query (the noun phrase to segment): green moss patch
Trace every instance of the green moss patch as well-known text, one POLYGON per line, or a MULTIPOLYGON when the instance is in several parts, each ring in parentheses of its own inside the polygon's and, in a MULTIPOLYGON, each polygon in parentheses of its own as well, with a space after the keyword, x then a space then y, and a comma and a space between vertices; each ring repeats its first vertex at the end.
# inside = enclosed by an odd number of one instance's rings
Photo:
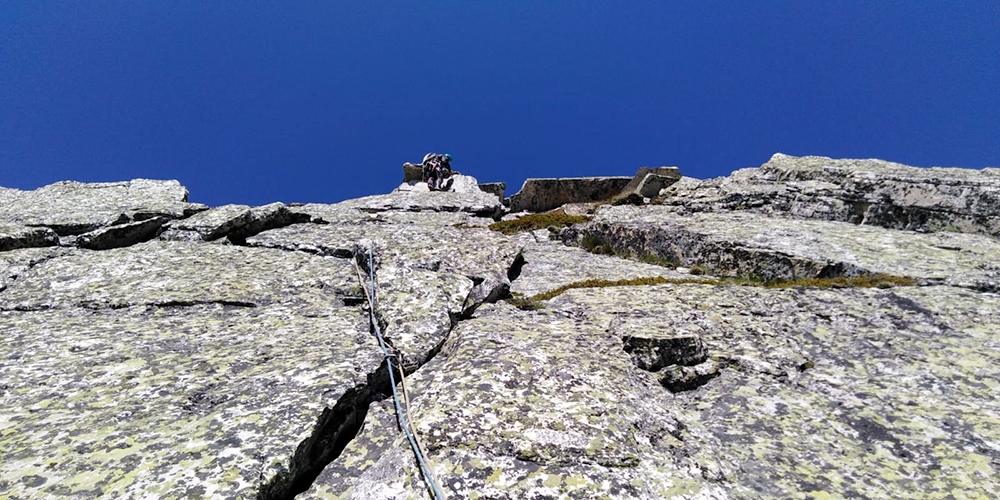
POLYGON ((489 229, 508 235, 520 232, 531 231, 546 228, 559 229, 573 225, 590 221, 593 218, 589 216, 574 216, 559 212, 548 212, 546 213, 532 214, 513 220, 497 222, 488 226, 489 229))
POLYGON ((766 288, 801 288, 806 287, 829 288, 887 288, 895 286, 914 286, 918 283, 913 279, 904 277, 882 274, 869 275, 850 278, 841 277, 829 278, 806 278, 772 282, 762 284, 766 288))
POLYGON ((580 244, 581 247, 591 253, 602 255, 608 255, 626 259, 635 260, 643 263, 672 268, 676 268, 679 263, 675 260, 663 257, 650 253, 635 255, 629 252, 618 251, 611 242, 598 235, 592 234, 587 234, 581 239, 580 244))
POLYGON ((629 286, 644 286, 666 284, 687 284, 737 286, 758 286, 766 288, 866 288, 874 287, 885 288, 896 286, 916 286, 916 281, 910 278, 881 274, 849 278, 840 277, 832 278, 809 278, 771 282, 766 282, 744 278, 721 278, 721 281, 701 278, 668 278, 660 276, 617 280, 592 279, 570 283, 549 291, 529 297, 516 295, 506 301, 521 310, 537 310, 543 307, 541 303, 572 289, 629 286))

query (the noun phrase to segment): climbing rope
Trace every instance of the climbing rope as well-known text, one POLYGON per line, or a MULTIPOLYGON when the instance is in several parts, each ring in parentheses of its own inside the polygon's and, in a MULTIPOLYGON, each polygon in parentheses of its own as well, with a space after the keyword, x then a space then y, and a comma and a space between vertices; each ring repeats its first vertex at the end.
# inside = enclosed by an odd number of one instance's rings
MULTIPOLYGON (((416 428, 410 417, 409 400, 405 382, 405 371, 396 354, 390 352, 382 335, 375 313, 375 282, 373 262, 374 244, 371 240, 369 254, 369 269, 370 289, 362 286, 366 296, 369 306, 370 321, 382 350, 388 369, 398 424, 405 434, 417 459, 426 482, 435 499, 444 500, 445 497, 435 482, 429 466, 425 458, 425 454, 416 434, 416 428), (397 390, 392 359, 396 359, 401 379, 400 387, 403 394, 403 405, 397 390)), ((356 258, 355 266, 360 282, 365 284, 356 258)))

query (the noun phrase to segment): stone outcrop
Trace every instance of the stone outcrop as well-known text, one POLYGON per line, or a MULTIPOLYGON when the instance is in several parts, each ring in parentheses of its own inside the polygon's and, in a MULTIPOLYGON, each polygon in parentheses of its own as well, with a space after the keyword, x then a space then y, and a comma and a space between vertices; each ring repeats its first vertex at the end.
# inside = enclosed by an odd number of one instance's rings
POLYGON ((210 209, 181 220, 171 222, 162 238, 168 240, 182 240, 200 239, 210 241, 225 237, 238 242, 266 230, 278 228, 298 223, 309 222, 312 218, 307 214, 294 212, 282 203, 273 203, 259 207, 251 207, 244 205, 227 205, 210 209))
POLYGON ((187 203, 188 191, 176 181, 165 181, 136 179, 128 182, 88 183, 64 181, 30 191, 2 188, 0 192, 0 221, 27 226, 41 226, 50 228, 61 236, 81 234, 110 225, 143 220, 161 216, 169 218, 181 218, 208 208, 204 205, 187 203))
POLYGON ((644 207, 620 206, 601 208, 592 222, 574 227, 564 232, 564 239, 582 244, 593 239, 618 250, 656 256, 686 267, 701 266, 713 274, 752 277, 768 280, 843 276, 850 277, 879 273, 909 277, 926 284, 945 283, 957 286, 996 291, 1000 278, 1000 249, 995 238, 975 234, 939 233, 921 233, 845 223, 780 217, 766 217, 744 212, 716 212, 679 215, 665 207, 652 206, 644 207))
POLYGON ((1000 222, 995 215, 1000 208, 1000 169, 919 168, 878 160, 838 160, 822 157, 798 157, 776 154, 761 167, 738 170, 729 176, 705 181, 688 180, 671 186, 663 195, 662 202, 684 212, 697 211, 745 210, 770 214, 785 214, 797 217, 838 221, 908 230, 969 232, 1000 236, 1000 222))
MULTIPOLYGON (((994 170, 914 169, 875 160, 837 160, 775 156, 770 163, 707 182, 683 177, 639 205, 565 206, 563 212, 586 213, 593 219, 566 228, 505 235, 486 228, 505 212, 499 197, 464 175, 450 192, 427 192, 408 182, 391 193, 330 204, 204 207, 186 202, 186 191, 175 182, 62 183, 32 191, 1 189, 0 228, 0 491, 12 498, 94 498, 429 499, 411 444, 400 432, 387 362, 369 323, 370 310, 384 335, 397 382, 405 372, 410 415, 436 482, 449 498, 512 499, 573 498, 991 498, 1000 488, 1000 244, 993 229, 994 170), (886 275, 870 289, 831 279, 886 275), (375 277, 375 309, 368 306, 369 272, 375 277), (819 278, 791 286, 781 280, 819 278)), ((677 175, 642 171, 610 193, 642 196, 642 184, 677 175)))
POLYGON ((483 183, 479 184, 479 189, 485 192, 496 195, 499 199, 503 200, 505 196, 506 182, 494 182, 492 183, 483 183))
POLYGON ((59 244, 59 239, 56 233, 50 229, 45 227, 28 227, 10 224, 0 223, 0 252, 23 248, 51 246, 59 244))
POLYGON ((682 177, 678 167, 641 167, 630 182, 622 189, 622 194, 634 194, 642 198, 651 198, 658 195, 661 190, 666 188, 678 181, 682 177))
POLYGON ((593 202, 607 200, 620 193, 625 186, 631 181, 632 177, 583 177, 579 178, 535 179, 526 179, 520 190, 509 198, 506 203, 511 212, 541 212, 557 208, 568 203, 593 202))

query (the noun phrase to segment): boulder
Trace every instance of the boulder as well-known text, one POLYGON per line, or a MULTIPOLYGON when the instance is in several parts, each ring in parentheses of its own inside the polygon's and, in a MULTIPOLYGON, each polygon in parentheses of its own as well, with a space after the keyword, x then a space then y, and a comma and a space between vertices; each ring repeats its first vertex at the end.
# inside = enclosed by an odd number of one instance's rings
POLYGON ((527 179, 518 192, 511 196, 506 204, 511 212, 541 212, 553 209, 568 203, 577 203, 607 200, 619 193, 633 179, 629 177, 582 177, 580 178, 534 179, 527 179))
POLYGON ((626 195, 634 193, 645 198, 650 198, 657 195, 661 189, 665 188, 682 178, 679 168, 675 166, 663 166, 661 167, 643 167, 639 168, 635 175, 622 190, 622 194, 626 195))

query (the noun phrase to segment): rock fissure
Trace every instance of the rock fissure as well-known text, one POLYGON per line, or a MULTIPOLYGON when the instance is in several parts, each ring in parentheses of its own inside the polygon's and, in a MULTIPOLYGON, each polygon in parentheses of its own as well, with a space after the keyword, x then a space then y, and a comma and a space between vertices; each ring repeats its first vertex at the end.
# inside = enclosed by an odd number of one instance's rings
POLYGON ((308 490, 317 477, 325 467, 338 458, 347 445, 351 442, 362 428, 372 402, 383 398, 392 392, 387 365, 384 360, 375 372, 367 374, 365 383, 350 388, 339 398, 334 406, 324 408, 317 420, 309 437, 300 443, 291 459, 288 470, 276 474, 260 488, 256 496, 257 500, 293 500, 296 495, 308 490))
MULTIPOLYGON (((380 195, 333 204, 203 207, 187 203, 186 191, 175 182, 139 181, 93 185, 62 183, 30 192, 0 189, 0 326, 0 402, 5 409, 0 488, 19 497, 59 496, 289 498, 414 498, 427 493, 412 452, 397 428, 386 361, 373 338, 351 257, 367 268, 367 253, 352 244, 374 240, 379 284, 376 319, 411 390, 412 416, 440 485, 454 498, 791 498, 804 496, 913 498, 943 496, 988 497, 1000 487, 996 429, 1000 318, 999 289, 1000 170, 917 169, 875 161, 775 156, 767 165, 708 181, 639 172, 617 203, 562 205, 560 213, 594 216, 561 232, 586 234, 599 254, 557 242, 550 227, 509 235, 488 231, 475 214, 504 215, 499 199, 462 175, 466 192, 429 192, 418 181, 380 195), (288 210, 306 220, 257 232, 251 227, 288 210), (149 242, 114 247, 159 223, 163 232, 149 242), (509 296, 536 299, 525 310, 497 300, 509 296), (59 238, 49 227, 88 232, 59 238)), ((539 208, 573 185, 610 186, 607 180, 534 184, 539 208)))

